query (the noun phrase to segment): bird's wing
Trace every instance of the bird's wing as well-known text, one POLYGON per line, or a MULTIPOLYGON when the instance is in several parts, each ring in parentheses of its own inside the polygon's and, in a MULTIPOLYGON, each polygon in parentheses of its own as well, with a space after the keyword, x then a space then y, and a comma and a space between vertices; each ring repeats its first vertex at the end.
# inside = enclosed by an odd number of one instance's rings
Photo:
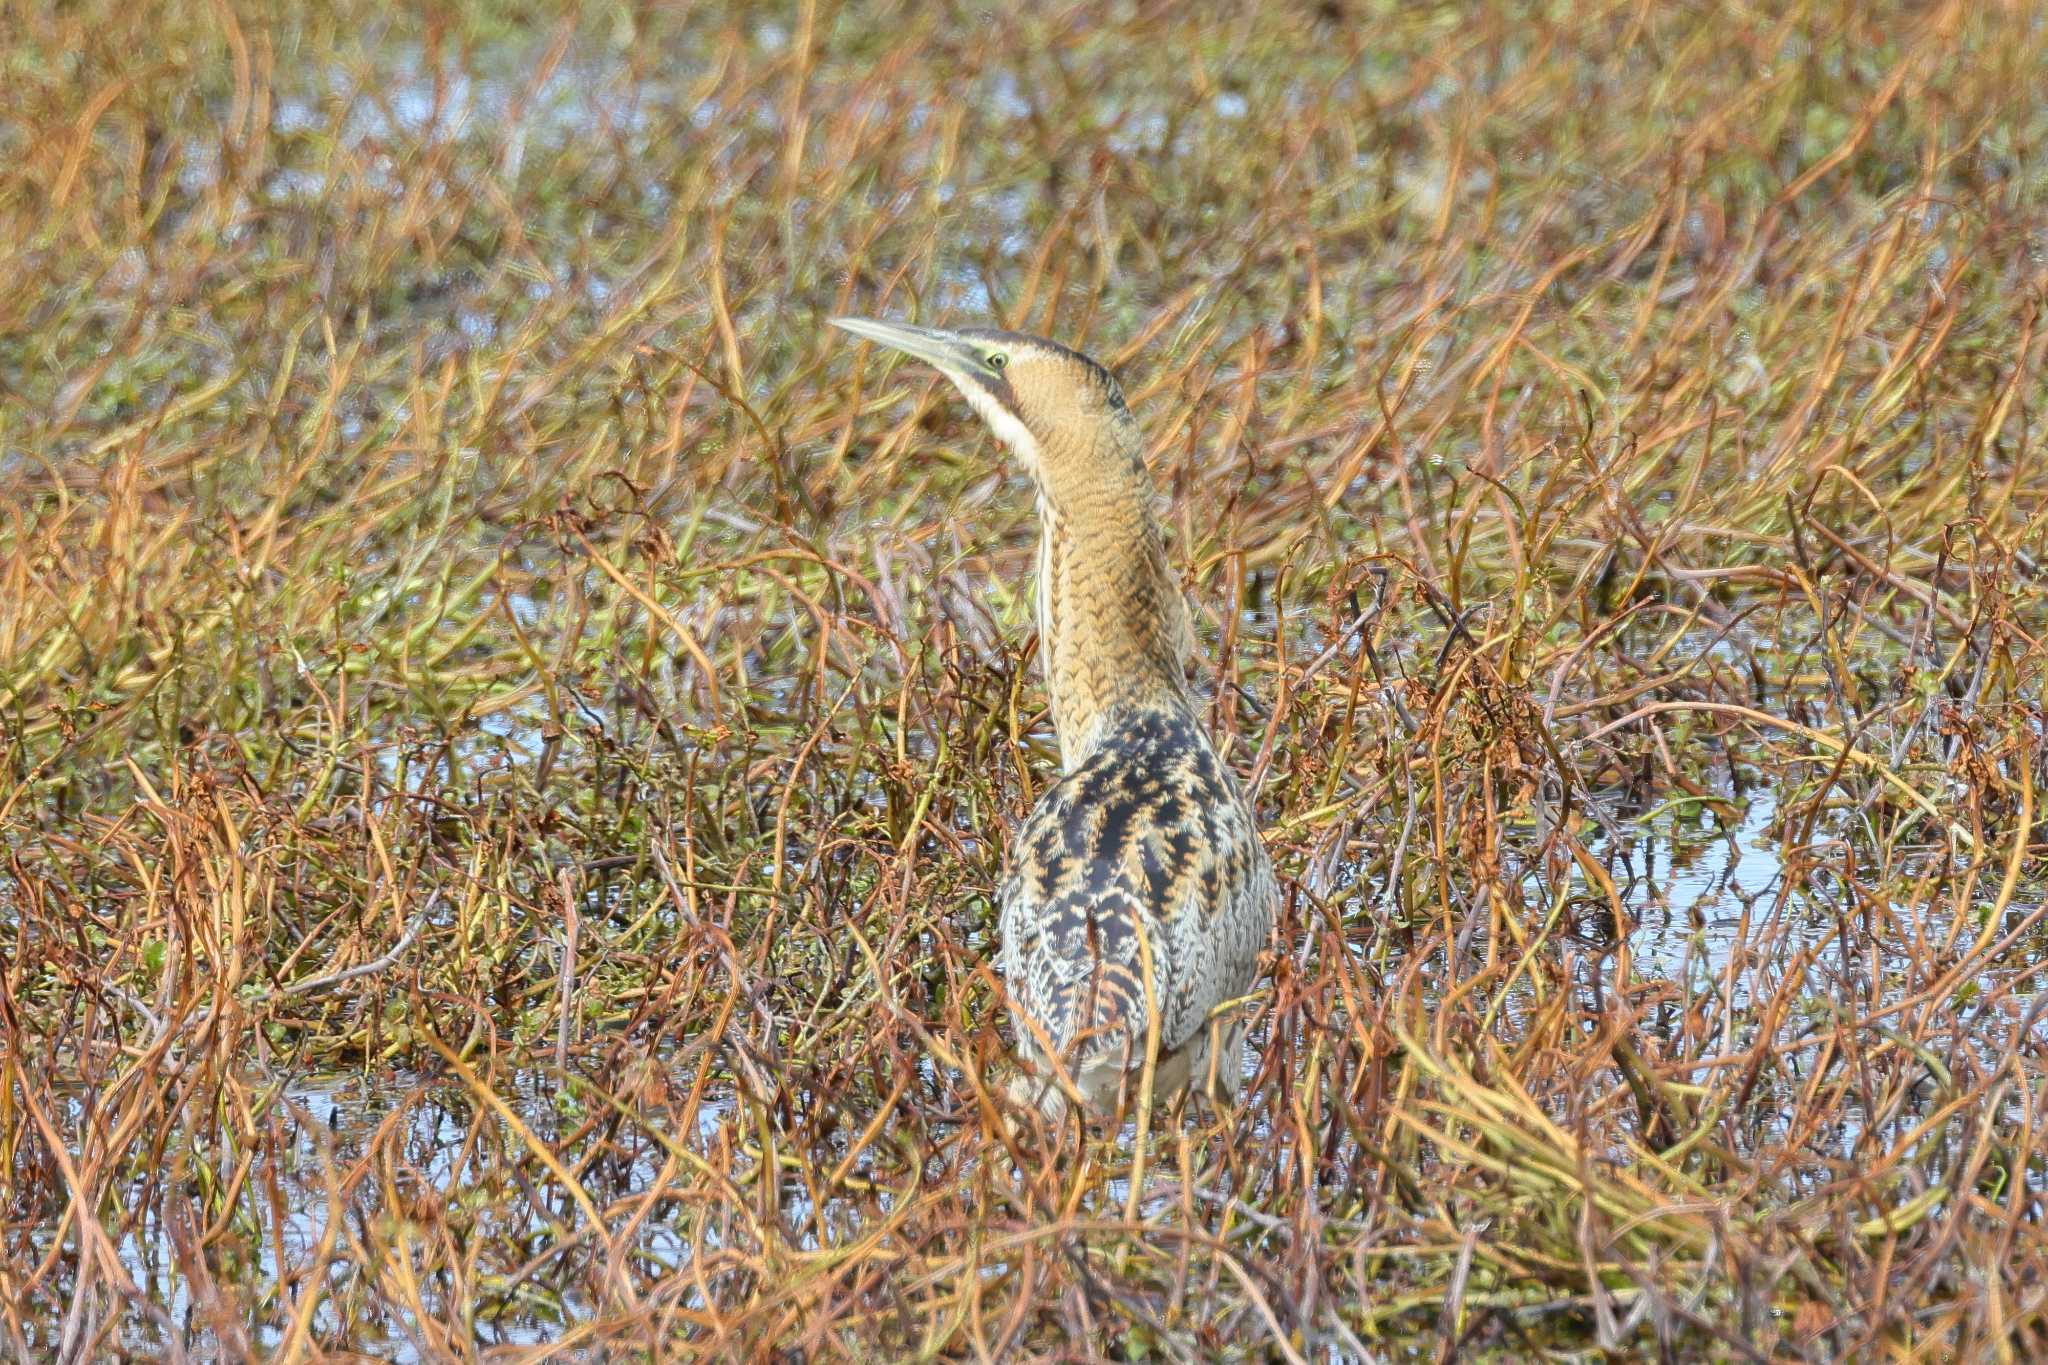
POLYGON ((1040 803, 1015 843, 1001 895, 1004 969, 1022 1033, 1068 1057, 1144 1045, 1147 957, 1160 1026, 1160 1051, 1177 1047, 1200 1028, 1213 1005, 1247 989, 1270 922, 1272 886, 1267 859, 1236 788, 1205 743, 1165 753, 1107 751, 1063 779, 1040 803))

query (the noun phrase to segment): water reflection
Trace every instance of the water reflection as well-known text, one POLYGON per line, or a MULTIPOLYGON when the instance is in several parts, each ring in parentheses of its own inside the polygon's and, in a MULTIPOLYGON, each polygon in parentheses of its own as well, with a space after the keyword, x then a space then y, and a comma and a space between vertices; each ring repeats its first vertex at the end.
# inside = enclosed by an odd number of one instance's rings
POLYGON ((1731 941, 1742 922, 1744 908, 1774 885, 1783 867, 1782 850, 1770 831, 1776 807, 1767 794, 1752 794, 1734 827, 1721 829, 1713 816, 1686 805, 1670 805, 1644 818, 1627 856, 1635 874, 1632 882, 1622 882, 1625 900, 1635 919, 1631 943, 1639 972, 1683 976, 1688 960, 1700 960, 1715 971, 1725 966, 1731 941))

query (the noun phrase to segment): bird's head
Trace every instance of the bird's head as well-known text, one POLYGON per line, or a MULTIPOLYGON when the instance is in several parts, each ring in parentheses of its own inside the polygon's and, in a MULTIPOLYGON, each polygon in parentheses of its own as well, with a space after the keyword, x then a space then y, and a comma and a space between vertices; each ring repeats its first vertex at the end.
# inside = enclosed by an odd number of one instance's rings
POLYGON ((858 318, 832 318, 832 325, 930 364, 948 378, 1043 487, 1076 476, 1139 472, 1136 430, 1117 382, 1105 367, 1077 351, 1039 337, 989 328, 937 329, 858 318))

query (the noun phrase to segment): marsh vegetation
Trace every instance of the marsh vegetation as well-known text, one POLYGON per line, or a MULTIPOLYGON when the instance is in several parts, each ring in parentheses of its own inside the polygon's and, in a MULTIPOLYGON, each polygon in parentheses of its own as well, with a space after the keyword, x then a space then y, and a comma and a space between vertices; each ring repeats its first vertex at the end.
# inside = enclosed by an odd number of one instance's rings
POLYGON ((1720 1358, 2040 1358, 2048 1286, 2042 668, 2047 621, 2048 27, 2029 5, 1465 5, 683 7, 127 5, 0 5, 0 1350, 25 1358, 760 1356, 1392 1359, 1608 1350, 1720 1358), (1141 423, 1202 638, 1209 720, 1256 793, 1284 896, 1237 1109, 1006 1140, 990 1116, 1008 1048, 990 947, 1003 842, 1055 768, 1032 651, 1029 488, 936 377, 859 353, 821 323, 837 313, 1006 323, 1082 346, 1118 368, 1141 423))

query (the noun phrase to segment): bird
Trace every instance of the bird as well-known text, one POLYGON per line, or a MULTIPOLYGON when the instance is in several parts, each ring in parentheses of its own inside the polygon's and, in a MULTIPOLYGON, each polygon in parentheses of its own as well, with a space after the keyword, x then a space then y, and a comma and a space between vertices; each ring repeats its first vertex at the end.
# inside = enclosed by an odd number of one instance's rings
POLYGON ((943 329, 840 316, 831 325, 930 365, 951 382, 1032 480, 1040 529, 1035 592, 1039 651, 1062 771, 1008 845, 998 896, 999 961, 1024 1072, 1007 1090, 1017 1103, 1057 1119, 1071 1103, 1092 1119, 1129 1111, 1149 1068, 1154 1097, 1198 1090, 1218 1102, 1234 1100, 1242 1087, 1243 1010, 1225 1008, 1248 995, 1273 926, 1278 886, 1250 802, 1203 727, 1186 666, 1198 647, 1187 602, 1168 563, 1138 425, 1111 371, 1083 353, 1042 337, 986 327, 943 329))

